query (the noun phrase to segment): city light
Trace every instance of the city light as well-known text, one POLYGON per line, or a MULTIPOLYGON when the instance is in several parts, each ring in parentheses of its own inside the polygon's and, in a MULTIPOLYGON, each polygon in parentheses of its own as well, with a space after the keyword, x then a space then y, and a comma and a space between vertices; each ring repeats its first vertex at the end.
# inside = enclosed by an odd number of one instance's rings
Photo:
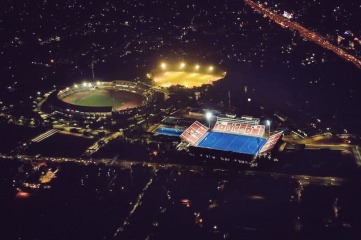
POLYGON ((197 70, 198 71, 200 67, 201 66, 197 65, 195 66, 195 70, 197 70))
POLYGON ((212 67, 211 65, 209 68, 209 71, 213 71, 214 69, 213 65, 212 67))
POLYGON ((255 10, 260 13, 272 20, 283 27, 287 27, 293 31, 297 30, 300 36, 319 45, 320 46, 333 52, 340 57, 346 60, 351 62, 359 68, 361 68, 361 60, 349 53, 343 49, 333 44, 326 38, 321 35, 306 28, 301 25, 290 20, 292 18, 287 18, 275 13, 272 11, 256 3, 251 0, 245 0, 246 5, 247 4, 255 10))
POLYGON ((87 83, 85 82, 83 82, 83 87, 86 87, 87 85, 87 83))

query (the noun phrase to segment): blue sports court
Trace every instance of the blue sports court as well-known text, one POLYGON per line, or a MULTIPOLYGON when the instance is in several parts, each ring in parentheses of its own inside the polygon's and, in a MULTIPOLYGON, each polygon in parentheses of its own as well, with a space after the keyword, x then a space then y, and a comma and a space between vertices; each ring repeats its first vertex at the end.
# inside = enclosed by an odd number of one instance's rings
POLYGON ((156 132, 157 134, 171 136, 178 137, 182 134, 184 130, 182 130, 174 128, 160 127, 162 128, 157 129, 156 132))
POLYGON ((241 153, 249 154, 256 155, 265 143, 266 143, 267 139, 258 137, 251 136, 247 136, 231 134, 219 132, 209 132, 206 136, 197 146, 199 147, 215 149, 219 150, 236 152, 241 153))

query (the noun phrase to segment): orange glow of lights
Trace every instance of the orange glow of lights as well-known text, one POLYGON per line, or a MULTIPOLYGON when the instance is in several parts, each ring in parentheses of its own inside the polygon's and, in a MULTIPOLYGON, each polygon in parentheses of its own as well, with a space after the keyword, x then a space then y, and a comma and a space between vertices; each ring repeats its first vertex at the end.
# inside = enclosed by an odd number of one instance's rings
POLYGON ((19 191, 16 195, 17 198, 27 198, 31 195, 27 192, 19 191))

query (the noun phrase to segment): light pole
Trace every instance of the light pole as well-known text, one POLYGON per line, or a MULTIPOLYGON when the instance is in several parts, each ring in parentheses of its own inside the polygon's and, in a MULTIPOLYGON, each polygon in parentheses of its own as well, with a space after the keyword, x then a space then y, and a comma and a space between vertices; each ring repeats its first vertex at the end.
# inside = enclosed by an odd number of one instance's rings
POLYGON ((183 61, 180 65, 180 68, 182 71, 185 67, 185 63, 183 61))
POLYGON ((269 137, 270 135, 270 127, 271 123, 268 119, 266 122, 266 125, 268 125, 269 131, 269 137))
POLYGON ((249 107, 251 100, 251 98, 248 98, 247 101, 247 114, 250 114, 249 109, 251 107, 249 107))
POLYGON ((206 115, 206 117, 208 121, 209 129, 210 127, 210 123, 212 116, 212 112, 207 112, 206 115))
POLYGON ((97 63, 93 60, 90 65, 91 71, 92 69, 92 74, 93 80, 93 82, 95 78, 94 69, 94 64, 97 63))

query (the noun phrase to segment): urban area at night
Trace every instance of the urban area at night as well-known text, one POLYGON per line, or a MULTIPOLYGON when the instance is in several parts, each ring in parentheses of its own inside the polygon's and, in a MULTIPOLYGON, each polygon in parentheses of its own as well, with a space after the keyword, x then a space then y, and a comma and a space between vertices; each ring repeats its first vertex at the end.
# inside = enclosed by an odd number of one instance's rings
POLYGON ((361 1, 295 0, 183 0, 93 1, 75 0, 55 1, 3 0, 0 9, 0 163, 0 239, 8 240, 79 239, 163 240, 286 239, 302 240, 317 239, 361 239, 361 132, 359 110, 361 102, 361 1))

